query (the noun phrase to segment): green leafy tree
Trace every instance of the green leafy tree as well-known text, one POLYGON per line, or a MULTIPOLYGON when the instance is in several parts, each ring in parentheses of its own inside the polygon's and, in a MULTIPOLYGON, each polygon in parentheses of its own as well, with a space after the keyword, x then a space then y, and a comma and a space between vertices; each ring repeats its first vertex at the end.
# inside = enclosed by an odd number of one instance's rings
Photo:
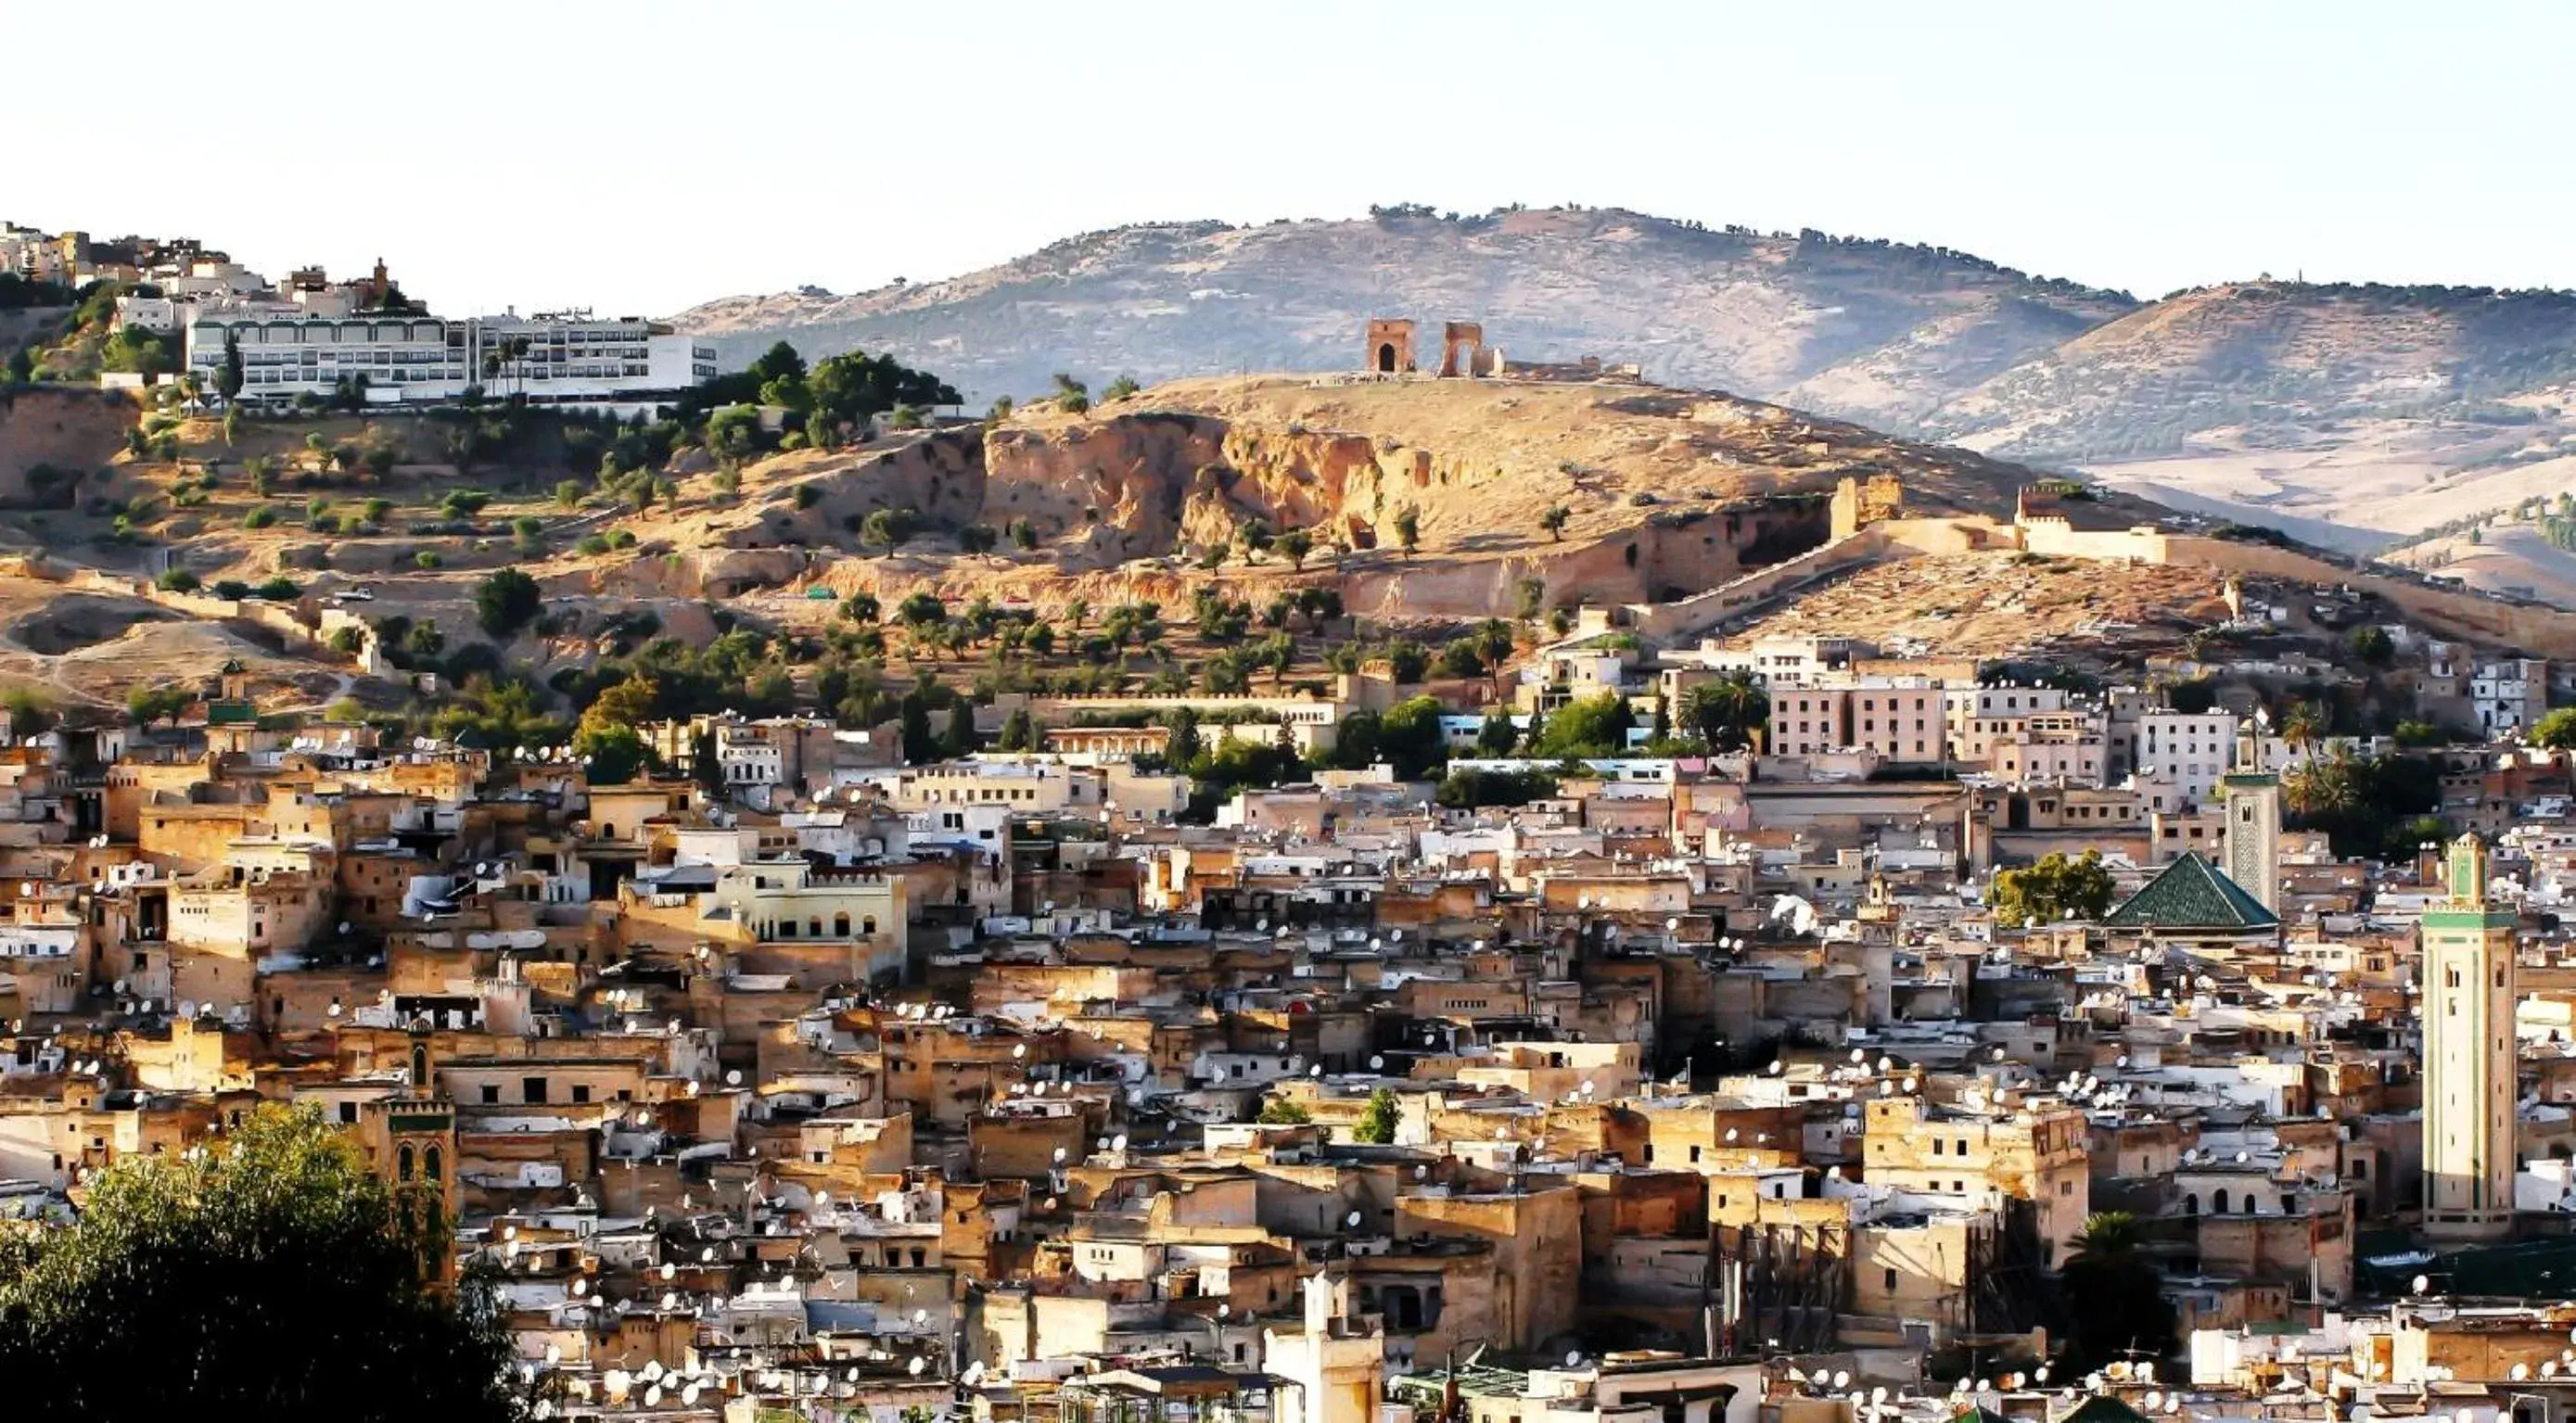
POLYGON ((1353 1140, 1365 1144, 1387 1145, 1394 1143, 1400 1119, 1400 1104, 1392 1089, 1381 1086, 1372 1092, 1360 1117, 1353 1129, 1353 1140))
POLYGON ((927 701, 916 691, 902 698, 899 715, 900 735, 904 758, 908 764, 918 765, 937 760, 939 756, 938 740, 931 726, 927 701))
POLYGON ((2533 726, 2529 738, 2533 744, 2553 750, 2576 750, 2576 708, 2560 708, 2547 713, 2533 726))
POLYGON ((245 367, 237 336, 228 327, 223 341, 221 361, 216 378, 216 391, 228 405, 238 398, 245 381, 245 367))
POLYGON ((1541 516, 1540 525, 1551 535, 1551 541, 1561 541, 1562 531, 1570 517, 1570 509, 1562 504, 1548 508, 1541 516))
POLYGON ((1311 553, 1313 546, 1312 536, 1306 529, 1289 529, 1274 541, 1280 552, 1290 559, 1293 569, 1301 571, 1304 558, 1311 553))
POLYGON ((1452 769, 1442 781, 1436 793, 1437 802, 1444 807, 1466 809, 1494 806, 1517 806, 1556 794, 1557 782, 1554 777, 1540 771, 1513 771, 1499 772, 1476 769, 1452 769))
POLYGON ((2366 665, 2383 668, 2394 662, 2395 648, 2392 639, 2385 629, 2376 625, 2365 625, 2355 630, 2352 639, 2353 652, 2366 665))
POLYGON ((1002 751, 1034 751, 1042 749, 1043 733, 1035 718, 1026 707, 1022 706, 1013 710, 1006 719, 1000 733, 998 745, 1002 751))
POLYGON ((1474 639, 1463 638, 1444 644, 1435 663, 1441 675, 1451 679, 1466 679, 1479 677, 1485 672, 1485 662, 1474 639))
POLYGON ((34 356, 31 349, 22 347, 12 351, 8 358, 6 368, 8 383, 22 385, 31 382, 35 373, 34 356))
POLYGON ((1615 756, 1626 751, 1626 732, 1634 719, 1625 699, 1614 692, 1608 692, 1570 702, 1551 716, 1537 732, 1532 754, 1540 758, 1555 760, 1571 758, 1615 756))
MULTIPOLYGON (((2442 727, 2431 721, 2419 719, 2402 719, 2395 725, 2392 735, 2399 746, 2410 748, 2432 747, 2448 744, 2451 739, 2442 727)), ((2561 728, 2561 734, 2576 743, 2576 719, 2571 719, 2569 724, 2561 728)))
POLYGON ((2098 920, 2109 908, 2116 886, 2098 851, 2088 850, 2072 861, 2062 853, 2051 852, 2031 866, 2001 870, 1995 874, 1991 904, 1993 918, 1998 925, 2020 925, 2033 920, 2048 924, 2069 916, 2086 921, 2098 920))
POLYGON ((129 689, 127 700, 128 713, 136 725, 147 727, 158 721, 174 721, 197 699, 193 693, 183 688, 165 685, 148 686, 138 685, 129 689))
POLYGON ((1057 372, 1051 378, 1054 393, 1054 402, 1060 410, 1070 414, 1081 414, 1088 411, 1090 404, 1087 386, 1067 373, 1057 372))
POLYGON ((514 636, 542 611, 543 601, 540 589, 533 577, 518 568, 502 568, 486 576, 476 588, 475 601, 478 625, 490 636, 505 641, 514 636))
POLYGON ((439 1196, 391 1183, 370 1168, 352 1141, 312 1111, 265 1107, 203 1150, 126 1158, 99 1175, 71 1226, 11 1237, 0 1249, 0 1358, 15 1413, 68 1423, 158 1417, 515 1420, 531 1416, 536 1399, 512 1377, 510 1339, 485 1287, 472 1280, 452 1295, 432 1287, 426 1265, 450 1248, 439 1196))
POLYGON ((898 606, 896 615, 899 622, 909 628, 919 629, 942 621, 946 615, 944 603, 935 595, 927 591, 916 591, 905 598, 898 606))
POLYGON ((1141 388, 1135 378, 1130 375, 1122 374, 1110 382, 1102 391, 1102 399, 1106 402, 1114 402, 1128 398, 1138 393, 1141 388))
POLYGON ((0 710, 5 710, 9 732, 14 737, 21 739, 40 735, 52 728, 58 720, 51 703, 43 693, 32 687, 17 686, 0 695, 0 710))
POLYGON ((1291 1099, 1279 1097, 1271 1097, 1266 1100, 1256 1119, 1259 1123, 1267 1125, 1303 1125, 1311 1122, 1311 1116, 1304 1106, 1291 1099))
POLYGON ((706 449, 719 460, 731 464, 748 459, 758 451, 762 434, 758 409, 749 405, 736 405, 718 411, 708 418, 705 436, 706 449))
POLYGON ((445 636, 433 619, 413 624, 407 629, 403 641, 406 652, 417 660, 437 657, 445 648, 445 636))

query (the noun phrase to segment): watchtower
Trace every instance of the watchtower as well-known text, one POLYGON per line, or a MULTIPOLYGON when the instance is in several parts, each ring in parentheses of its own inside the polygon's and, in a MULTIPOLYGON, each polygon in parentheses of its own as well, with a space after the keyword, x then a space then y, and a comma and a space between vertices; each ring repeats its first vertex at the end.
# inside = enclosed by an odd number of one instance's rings
POLYGON ((1414 349, 1415 323, 1412 319, 1376 318, 1367 323, 1363 368, 1375 374, 1388 375, 1410 373, 1416 370, 1414 349))

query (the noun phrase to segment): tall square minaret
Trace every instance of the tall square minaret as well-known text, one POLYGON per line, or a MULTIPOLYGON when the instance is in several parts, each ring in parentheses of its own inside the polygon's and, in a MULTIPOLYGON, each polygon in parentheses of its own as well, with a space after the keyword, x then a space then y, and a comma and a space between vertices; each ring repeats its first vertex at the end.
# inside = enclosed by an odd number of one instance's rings
POLYGON ((2438 1240, 2491 1240, 2510 1234, 2513 1222, 2512 1177, 2514 1168, 2518 1089, 2515 1007, 2518 994, 2513 910, 2489 901, 2486 850, 2474 835, 2463 835, 2448 848, 2444 896, 2430 903, 2421 916, 2424 988, 2420 996, 2424 1044, 2424 1233, 2438 1240))
POLYGON ((2223 835, 2224 873, 2277 917, 2281 915, 2279 844, 2281 817, 2281 788, 2278 776, 2268 773, 2235 770, 2219 778, 2226 813, 2223 835))

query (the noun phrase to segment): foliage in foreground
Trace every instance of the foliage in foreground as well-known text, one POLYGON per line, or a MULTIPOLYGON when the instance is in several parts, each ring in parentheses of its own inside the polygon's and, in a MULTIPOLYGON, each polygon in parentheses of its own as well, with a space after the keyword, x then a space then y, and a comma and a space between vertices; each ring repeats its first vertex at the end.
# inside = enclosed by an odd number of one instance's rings
POLYGON ((21 1416, 59 1421, 183 1417, 496 1420, 526 1417, 529 1404, 506 1379, 508 1337, 474 1285, 455 1301, 423 1287, 420 1262, 445 1247, 443 1229, 402 1210, 392 1187, 370 1172, 349 1141, 314 1112, 267 1108, 201 1152, 127 1159, 98 1176, 73 1227, 0 1239, 0 1373, 21 1416))

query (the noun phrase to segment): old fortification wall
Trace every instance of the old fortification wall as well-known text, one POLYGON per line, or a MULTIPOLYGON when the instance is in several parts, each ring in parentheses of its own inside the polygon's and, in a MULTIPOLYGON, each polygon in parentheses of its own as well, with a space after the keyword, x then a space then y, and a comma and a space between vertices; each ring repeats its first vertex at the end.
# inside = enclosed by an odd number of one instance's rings
POLYGON ((87 388, 41 385, 0 391, 0 503, 62 507, 77 499, 77 485, 70 479, 45 475, 50 470, 92 481, 123 447, 127 432, 136 425, 140 410, 130 396, 87 388))
POLYGON ((2576 612, 2549 607, 2514 605, 2464 592, 2427 586, 2404 579, 2342 568, 2318 558, 2270 545, 2176 535, 2166 540, 2171 561, 2203 564, 2236 573, 2297 579, 2328 585, 2340 583, 2380 596, 2406 612, 2411 620, 2437 635, 2520 649, 2531 655, 2555 659, 2576 658, 2576 612))

